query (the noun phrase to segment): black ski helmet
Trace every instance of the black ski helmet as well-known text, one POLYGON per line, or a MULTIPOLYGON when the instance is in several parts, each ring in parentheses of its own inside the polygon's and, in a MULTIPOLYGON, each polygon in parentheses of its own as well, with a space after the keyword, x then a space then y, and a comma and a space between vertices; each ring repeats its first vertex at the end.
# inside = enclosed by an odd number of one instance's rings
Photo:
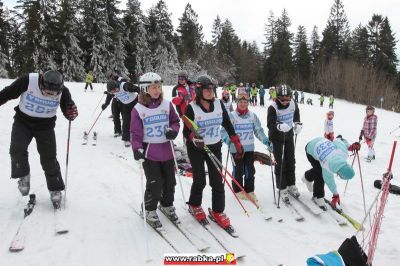
POLYGON ((292 89, 290 88, 291 87, 285 84, 283 84, 279 86, 277 90, 277 94, 278 98, 280 96, 292 96, 292 89))
POLYGON ((43 89, 56 92, 61 92, 63 88, 63 77, 61 73, 57 71, 53 70, 48 70, 43 74, 42 83, 43 89))
POLYGON ((117 82, 113 80, 109 80, 107 83, 107 91, 110 92, 114 89, 119 87, 117 82))
POLYGON ((205 75, 200 75, 202 76, 198 76, 196 80, 196 87, 195 91, 196 93, 196 97, 199 99, 203 99, 202 90, 209 87, 210 85, 214 86, 214 84, 209 76, 205 75))

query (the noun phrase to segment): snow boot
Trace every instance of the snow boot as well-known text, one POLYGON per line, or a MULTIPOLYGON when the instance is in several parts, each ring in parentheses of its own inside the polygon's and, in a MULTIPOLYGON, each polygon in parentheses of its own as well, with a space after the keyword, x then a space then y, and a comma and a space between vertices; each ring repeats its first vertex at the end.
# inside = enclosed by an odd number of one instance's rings
POLYGON ((305 184, 309 192, 313 192, 313 181, 308 181, 305 177, 305 175, 303 175, 301 179, 305 184))
POLYGON ((286 202, 284 203, 288 203, 290 202, 289 199, 289 193, 287 188, 280 190, 280 195, 282 199, 282 201, 286 202))
POLYGON ((230 220, 226 215, 226 214, 222 212, 220 213, 212 211, 210 211, 211 218, 213 218, 213 219, 218 225, 224 229, 227 229, 231 224, 230 225, 230 220))
POLYGON ((120 136, 122 136, 122 134, 118 132, 115 132, 114 134, 114 138, 116 138, 120 136))
POLYGON ((130 147, 131 145, 132 144, 128 141, 124 141, 124 146, 126 147, 130 147))
POLYGON ((19 178, 18 183, 18 188, 23 197, 29 194, 30 186, 30 174, 27 175, 19 178))
POLYGON ((55 209, 59 209, 61 207, 62 193, 61 191, 50 191, 50 198, 52 202, 55 209))
POLYGON ((189 211, 195 218, 195 219, 201 223, 205 220, 206 220, 206 215, 204 211, 201 206, 194 206, 189 204, 189 211))
POLYGON ((157 213, 156 210, 150 211, 147 210, 145 211, 146 215, 146 222, 152 227, 156 229, 158 229, 162 228, 162 225, 160 221, 157 213))
POLYGON ((290 185, 292 186, 288 186, 288 190, 292 196, 296 197, 297 199, 300 195, 300 194, 297 187, 295 186, 297 185, 290 185))
POLYGON ((171 206, 165 207, 161 205, 159 205, 159 210, 170 220, 175 223, 178 222, 178 216, 176 214, 175 210, 176 210, 174 206, 171 206))
POLYGON ((321 198, 319 198, 313 197, 313 200, 322 210, 327 211, 327 206, 323 197, 321 198))

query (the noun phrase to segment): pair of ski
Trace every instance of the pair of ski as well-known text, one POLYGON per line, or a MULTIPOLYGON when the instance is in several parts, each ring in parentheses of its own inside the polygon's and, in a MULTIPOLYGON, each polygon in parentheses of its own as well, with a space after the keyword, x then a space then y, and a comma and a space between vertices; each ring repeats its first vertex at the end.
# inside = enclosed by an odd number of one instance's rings
MULTIPOLYGON (((86 145, 88 144, 89 134, 85 131, 83 136, 83 140, 82 145, 86 145)), ((92 145, 95 146, 97 145, 97 137, 98 135, 96 131, 93 131, 93 135, 92 139, 93 139, 92 145)))
MULTIPOLYGON (((22 251, 25 247, 25 241, 29 226, 30 221, 33 217, 31 215, 33 211, 36 204, 36 198, 35 194, 30 194, 28 203, 24 209, 24 216, 19 225, 17 231, 14 236, 10 244, 9 249, 10 252, 18 252, 22 251)), ((57 235, 64 234, 68 233, 68 229, 65 226, 61 221, 62 211, 60 206, 54 206, 54 225, 55 231, 57 235)))
MULTIPOLYGON (((177 229, 189 242, 192 246, 196 248, 199 252, 205 252, 209 247, 209 246, 202 238, 196 237, 192 234, 189 231, 180 221, 179 219, 176 221, 170 220, 168 216, 166 215, 161 211, 160 211, 177 229)), ((149 227, 153 228, 160 237, 164 239, 164 240, 175 252, 180 253, 179 249, 174 245, 174 241, 170 238, 167 232, 164 227, 157 228, 152 226, 148 223, 149 227)), ((142 219, 143 219, 143 213, 133 208, 134 212, 142 219)))

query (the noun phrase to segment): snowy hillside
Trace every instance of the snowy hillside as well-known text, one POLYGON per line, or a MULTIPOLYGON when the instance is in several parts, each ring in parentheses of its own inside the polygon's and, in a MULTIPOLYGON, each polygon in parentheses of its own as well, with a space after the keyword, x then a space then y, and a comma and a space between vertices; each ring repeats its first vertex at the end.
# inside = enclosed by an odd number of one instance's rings
MULTIPOLYGON (((79 117, 72 123, 66 219, 69 229, 69 234, 56 236, 53 227, 53 213, 35 142, 30 143, 29 152, 31 171, 31 193, 37 194, 37 206, 32 214, 31 229, 26 238, 26 249, 19 253, 9 253, 8 248, 21 220, 27 199, 20 196, 16 180, 11 180, 9 150, 11 126, 17 99, 0 107, 0 254, 0 266, 124 266, 145 264, 145 236, 149 236, 152 261, 145 265, 162 265, 163 253, 173 253, 172 249, 151 229, 145 232, 142 220, 133 212, 133 208, 138 209, 141 202, 141 183, 139 167, 133 158, 131 148, 124 148, 122 140, 113 138, 113 124, 110 118, 110 107, 102 114, 95 128, 98 133, 97 146, 81 145, 83 132, 91 126, 100 110, 94 111, 101 98, 104 103, 103 91, 106 87, 102 84, 94 84, 95 92, 83 92, 84 83, 66 83, 79 109, 79 117)), ((241 265, 276 265, 281 264, 291 266, 305 265, 306 259, 311 256, 337 249, 346 237, 350 237, 356 231, 349 225, 340 227, 327 216, 317 217, 293 200, 306 219, 302 222, 295 221, 287 208, 283 206, 278 210, 273 203, 270 167, 256 163, 256 193, 265 212, 274 218, 266 222, 249 202, 243 202, 252 215, 247 218, 226 186, 226 212, 240 236, 237 240, 226 234, 220 234, 238 249, 232 252, 246 253, 246 257, 237 263, 241 265)), ((393 140, 389 132, 400 124, 400 114, 377 109, 378 121, 378 136, 376 142, 376 160, 371 163, 361 162, 368 207, 378 191, 373 186, 373 180, 378 179, 387 167, 393 140)), ((302 193, 309 195, 300 179, 305 170, 311 168, 304 151, 305 144, 314 137, 323 136, 323 122, 328 108, 316 106, 318 95, 305 95, 314 99, 314 106, 300 105, 300 113, 304 128, 297 140, 296 161, 297 185, 302 193)), ((400 260, 400 241, 396 233, 400 225, 400 209, 398 205, 399 197, 390 194, 375 257, 374 265, 397 265, 400 260)), ((357 140, 365 112, 365 106, 337 100, 334 109, 335 113, 334 124, 335 132, 352 142, 357 140)), ((364 211, 359 173, 355 166, 356 176, 349 183, 347 193, 343 195, 345 184, 342 180, 336 179, 344 210, 357 220, 362 221, 364 211)), ((175 205, 179 216, 185 226, 206 240, 211 247, 208 252, 224 252, 221 248, 185 211, 181 193, 177 184, 175 205)), ((68 122, 59 111, 56 129, 58 148, 58 158, 64 176, 68 122)), ((168 221, 161 219, 180 251, 187 253, 197 252, 168 221)), ((400 151, 398 149, 393 166, 394 184, 399 184, 400 151)), ((266 107, 249 107, 258 114, 262 124, 266 127, 266 107)), ((208 185, 204 191, 203 207, 211 206, 211 190, 208 185)), ((185 195, 188 199, 191 183, 191 178, 182 177, 185 195)), ((165 97, 170 98, 172 86, 164 86, 165 97)), ((256 151, 265 152, 263 145, 256 140, 256 151)), ((0 80, 0 90, 12 81, 0 80)), ((182 142, 181 131, 175 144, 182 142)), ((362 146, 361 156, 367 152, 362 146)), ((227 148, 223 146, 223 159, 227 148)), ((326 187, 327 197, 331 196, 326 187)))

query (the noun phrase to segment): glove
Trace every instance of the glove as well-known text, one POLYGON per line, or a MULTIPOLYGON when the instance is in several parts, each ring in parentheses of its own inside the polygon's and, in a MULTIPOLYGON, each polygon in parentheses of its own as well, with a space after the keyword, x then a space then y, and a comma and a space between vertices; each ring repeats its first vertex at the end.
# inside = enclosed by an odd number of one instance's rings
POLYGON ((190 94, 186 94, 183 98, 184 101, 190 101, 192 98, 190 94))
POLYGON ((135 151, 134 152, 134 159, 137 161, 141 160, 145 160, 146 159, 144 153, 143 154, 144 150, 143 149, 139 149, 135 151))
POLYGON ((102 110, 104 110, 108 107, 107 106, 106 104, 102 104, 101 106, 102 110))
POLYGON ((105 93, 107 96, 108 92, 109 91, 104 91, 104 95, 105 93))
POLYGON ((273 146, 271 142, 267 139, 266 138, 263 142, 264 145, 267 146, 268 151, 271 152, 273 151, 273 146))
POLYGON ((361 130, 360 133, 359 137, 359 141, 361 141, 363 137, 364 133, 364 130, 361 130))
POLYGON ((67 105, 66 112, 66 118, 71 121, 73 121, 78 115, 78 111, 76 105, 72 103, 71 103, 67 105))
POLYGON ((296 135, 300 134, 301 130, 302 130, 303 124, 300 122, 295 122, 294 129, 294 131, 296 135))
POLYGON ((177 136, 178 134, 179 133, 174 130, 170 128, 166 128, 164 133, 167 139, 170 140, 174 140, 177 136))
POLYGON ((281 123, 277 125, 277 129, 280 131, 285 133, 291 130, 291 129, 288 124, 284 123, 281 123))
POLYGON ((361 147, 360 143, 359 142, 355 142, 349 146, 348 150, 351 151, 359 151, 361 147))
POLYGON ((205 145, 204 140, 201 136, 196 137, 193 132, 191 134, 190 132, 189 138, 198 149, 203 149, 205 145))
POLYGON ((335 194, 332 196, 331 205, 333 208, 337 208, 338 206, 336 205, 340 205, 340 199, 339 194, 335 194))
POLYGON ((234 135, 230 137, 230 139, 231 143, 235 145, 236 150, 235 159, 241 159, 243 156, 243 148, 240 142, 240 139, 238 135, 234 135))

